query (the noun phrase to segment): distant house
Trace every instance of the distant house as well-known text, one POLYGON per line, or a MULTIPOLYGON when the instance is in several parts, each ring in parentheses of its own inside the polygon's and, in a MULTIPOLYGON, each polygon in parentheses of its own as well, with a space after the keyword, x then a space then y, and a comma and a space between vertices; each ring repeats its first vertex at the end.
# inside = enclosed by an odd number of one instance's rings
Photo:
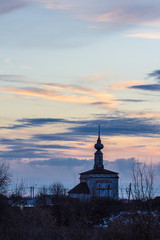
POLYGON ((85 182, 81 182, 72 189, 68 192, 70 197, 74 198, 78 198, 82 200, 85 199, 89 199, 90 195, 90 191, 87 183, 85 182))
POLYGON ((84 199, 88 199, 94 196, 101 197, 106 197, 114 199, 118 199, 118 181, 119 177, 117 172, 109 171, 111 170, 104 169, 103 160, 103 154, 100 149, 103 149, 103 144, 101 143, 100 134, 100 128, 99 126, 99 130, 97 142, 94 147, 97 151, 95 153, 94 161, 94 165, 93 169, 82 173, 80 173, 80 183, 68 192, 70 197, 75 198, 84 199))

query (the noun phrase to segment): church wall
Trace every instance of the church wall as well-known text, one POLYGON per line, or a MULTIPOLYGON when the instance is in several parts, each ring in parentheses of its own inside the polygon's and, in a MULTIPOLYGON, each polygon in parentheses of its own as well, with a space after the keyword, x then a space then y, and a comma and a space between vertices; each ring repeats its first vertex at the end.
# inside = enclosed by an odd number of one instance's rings
POLYGON ((109 197, 114 199, 118 199, 118 181, 117 174, 83 174, 85 175, 81 175, 80 180, 82 182, 86 182, 90 190, 91 196, 105 197, 109 197))

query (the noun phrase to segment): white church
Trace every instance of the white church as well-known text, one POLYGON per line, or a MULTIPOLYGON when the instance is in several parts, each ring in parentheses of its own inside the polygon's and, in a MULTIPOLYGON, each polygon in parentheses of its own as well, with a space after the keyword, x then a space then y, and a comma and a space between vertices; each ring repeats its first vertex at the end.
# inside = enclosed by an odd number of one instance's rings
POLYGON ((95 152, 94 161, 94 165, 93 169, 82 173, 80 173, 80 183, 68 192, 70 197, 74 198, 85 199, 89 199, 94 196, 101 197, 105 197, 113 199, 118 199, 118 181, 119 177, 117 172, 109 171, 111 170, 104 169, 103 160, 103 154, 101 151, 104 147, 102 143, 101 144, 100 133, 100 128, 99 126, 99 130, 97 142, 94 147, 97 151, 95 152))

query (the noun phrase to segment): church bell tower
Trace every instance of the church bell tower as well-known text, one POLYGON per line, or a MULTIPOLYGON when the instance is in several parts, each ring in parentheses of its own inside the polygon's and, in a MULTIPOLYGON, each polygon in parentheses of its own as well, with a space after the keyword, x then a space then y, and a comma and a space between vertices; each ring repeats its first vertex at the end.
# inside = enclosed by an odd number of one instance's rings
POLYGON ((104 169, 103 160, 103 153, 101 152, 101 148, 102 150, 104 146, 103 145, 101 142, 100 135, 100 127, 99 125, 98 136, 97 142, 94 147, 96 150, 97 150, 94 155, 95 155, 94 160, 94 169, 104 169))

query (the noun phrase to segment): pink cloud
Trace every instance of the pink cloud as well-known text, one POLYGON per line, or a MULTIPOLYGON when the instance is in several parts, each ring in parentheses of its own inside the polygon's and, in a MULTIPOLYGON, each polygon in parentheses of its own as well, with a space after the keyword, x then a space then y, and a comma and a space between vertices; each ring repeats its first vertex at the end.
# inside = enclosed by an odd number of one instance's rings
POLYGON ((43 84, 43 86, 30 88, 30 87, 23 88, 9 87, 4 87, 3 90, 6 93, 31 97, 35 97, 44 98, 57 101, 84 104, 90 104, 97 105, 97 103, 100 107, 107 108, 113 108, 117 106, 120 102, 114 98, 114 96, 110 94, 105 91, 101 90, 86 88, 85 88, 78 86, 63 84, 59 84, 55 83, 57 84, 43 84))
POLYGON ((130 2, 127 0, 108 1, 100 0, 102 1, 94 0, 83 0, 76 2, 72 0, 34 0, 42 6, 46 8, 63 10, 67 11, 74 17, 78 18, 94 23, 99 23, 97 24, 92 24, 90 28, 105 28, 107 23, 113 24, 118 26, 122 25, 124 26, 133 25, 156 26, 160 26, 160 17, 159 13, 160 9, 160 4, 158 0, 156 0, 152 3, 148 3, 144 0, 140 1, 137 0, 130 2), (101 25, 104 24, 104 26, 101 25))
POLYGON ((133 1, 123 0, 110 1, 100 0, 102 1, 94 0, 83 0, 79 1, 71 0, 11 0, 3 1, 5 0, 0 0, 0 6, 1 4, 0 13, 1 14, 7 13, 11 11, 25 6, 26 5, 31 4, 55 10, 56 9, 68 12, 72 17, 81 19, 92 23, 90 28, 105 28, 109 25, 111 27, 115 27, 132 25, 155 26, 160 26, 160 17, 159 13, 160 9, 160 3, 158 0, 154 0, 153 2, 146 3, 146 0, 139 1, 137 0, 133 1))
POLYGON ((70 0, 69 1, 65 0, 58 0, 60 1, 54 0, 35 0, 35 2, 46 8, 53 9, 65 10, 69 10, 77 6, 79 4, 74 1, 70 0))
POLYGON ((138 38, 153 39, 160 39, 160 33, 147 33, 143 32, 145 33, 139 33, 131 34, 127 35, 127 37, 138 38))
POLYGON ((109 86, 109 90, 115 91, 125 89, 134 85, 139 85, 144 83, 144 81, 127 81, 129 82, 124 82, 113 85, 110 87, 109 86))

